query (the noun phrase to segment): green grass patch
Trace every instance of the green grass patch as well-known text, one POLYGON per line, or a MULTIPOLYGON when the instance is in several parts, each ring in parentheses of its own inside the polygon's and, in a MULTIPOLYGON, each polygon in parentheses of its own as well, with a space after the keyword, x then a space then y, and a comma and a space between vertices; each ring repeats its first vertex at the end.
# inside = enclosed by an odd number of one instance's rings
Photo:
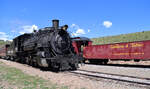
POLYGON ((123 34, 115 36, 102 37, 98 38, 94 38, 92 39, 93 43, 93 44, 97 45, 98 44, 104 44, 115 43, 126 42, 139 41, 146 40, 150 40, 150 31, 142 31, 144 32, 139 32, 127 34, 123 34))
MULTIPOLYGON (((18 89, 69 89, 68 87, 64 86, 59 86, 56 84, 54 84, 49 81, 43 79, 37 76, 31 76, 24 73, 20 70, 18 69, 9 67, 3 64, 0 64, 0 79, 4 80, 2 81, 6 81, 11 85, 13 85, 18 87, 18 89)), ((0 89, 3 89, 3 86, 0 86, 0 89)))

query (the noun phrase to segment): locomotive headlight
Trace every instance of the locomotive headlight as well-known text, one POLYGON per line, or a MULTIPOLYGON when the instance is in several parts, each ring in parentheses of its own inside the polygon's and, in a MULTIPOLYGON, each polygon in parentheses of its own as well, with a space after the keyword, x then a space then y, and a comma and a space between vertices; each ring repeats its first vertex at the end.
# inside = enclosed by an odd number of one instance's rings
POLYGON ((67 30, 68 29, 68 25, 66 25, 62 26, 63 31, 64 30, 67 30))

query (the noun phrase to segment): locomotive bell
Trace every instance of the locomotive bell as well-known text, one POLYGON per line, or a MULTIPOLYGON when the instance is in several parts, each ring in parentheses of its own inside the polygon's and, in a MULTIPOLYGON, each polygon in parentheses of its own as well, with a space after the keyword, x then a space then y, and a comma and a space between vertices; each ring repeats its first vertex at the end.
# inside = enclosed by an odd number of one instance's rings
POLYGON ((66 30, 68 29, 68 25, 65 25, 61 27, 61 29, 66 30))
POLYGON ((59 25, 59 20, 55 20, 57 19, 53 20, 52 19, 53 27, 56 29, 58 29, 59 25))

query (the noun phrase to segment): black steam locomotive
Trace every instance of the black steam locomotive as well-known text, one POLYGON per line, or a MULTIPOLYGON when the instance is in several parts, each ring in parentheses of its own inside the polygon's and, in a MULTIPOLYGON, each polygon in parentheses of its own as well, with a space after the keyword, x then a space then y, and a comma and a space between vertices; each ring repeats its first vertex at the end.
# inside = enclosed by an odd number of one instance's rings
POLYGON ((15 38, 11 44, 10 45, 6 45, 7 53, 6 51, 7 59, 29 64, 30 65, 44 67, 48 67, 57 70, 65 70, 74 69, 78 68, 78 59, 79 57, 75 54, 74 49, 72 45, 71 39, 69 34, 67 31, 68 25, 60 26, 59 25, 59 20, 54 20, 52 21, 53 25, 52 27, 46 27, 37 31, 35 31, 32 33, 26 33, 15 38))

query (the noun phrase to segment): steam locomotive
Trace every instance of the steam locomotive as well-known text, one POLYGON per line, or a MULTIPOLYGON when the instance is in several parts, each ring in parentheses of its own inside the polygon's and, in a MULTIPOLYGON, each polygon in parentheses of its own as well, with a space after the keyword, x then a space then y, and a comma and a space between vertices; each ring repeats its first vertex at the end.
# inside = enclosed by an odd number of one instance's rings
POLYGON ((11 44, 10 45, 6 45, 6 58, 11 60, 29 64, 30 65, 43 67, 47 67, 57 71, 66 70, 74 70, 78 68, 78 59, 79 57, 75 54, 74 49, 72 45, 72 41, 70 36, 68 32, 67 31, 68 25, 60 26, 59 25, 59 20, 52 20, 53 26, 51 27, 46 27, 37 31, 35 29, 33 33, 26 33, 15 38, 11 44))

